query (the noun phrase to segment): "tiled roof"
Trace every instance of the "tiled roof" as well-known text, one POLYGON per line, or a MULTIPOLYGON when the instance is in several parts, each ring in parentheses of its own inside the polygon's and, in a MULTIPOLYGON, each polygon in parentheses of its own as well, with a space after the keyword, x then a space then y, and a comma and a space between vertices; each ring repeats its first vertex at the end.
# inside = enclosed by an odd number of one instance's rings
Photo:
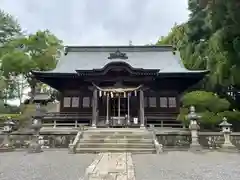
POLYGON ((185 68, 181 60, 179 52, 173 52, 173 48, 170 46, 97 46, 81 47, 67 47, 67 53, 60 58, 56 68, 50 72, 53 73, 76 73, 76 70, 86 70, 101 69, 109 63, 117 61, 118 62, 124 62, 129 64, 133 68, 139 68, 151 70, 152 69, 159 69, 159 73, 198 73, 204 71, 192 71, 185 68), (118 50, 123 53, 126 53, 127 59, 110 59, 108 58, 110 54, 115 52, 118 50))

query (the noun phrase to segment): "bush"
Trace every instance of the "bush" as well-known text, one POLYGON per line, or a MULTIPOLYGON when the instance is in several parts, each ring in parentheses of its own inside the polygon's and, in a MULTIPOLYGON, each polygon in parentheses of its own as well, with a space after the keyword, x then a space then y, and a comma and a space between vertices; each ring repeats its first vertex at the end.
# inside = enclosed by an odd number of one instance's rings
POLYGON ((186 117, 189 111, 189 107, 192 105, 195 106, 196 110, 201 117, 200 120, 200 127, 203 129, 209 129, 214 130, 219 129, 219 123, 221 123, 223 117, 225 114, 227 118, 232 116, 233 121, 236 121, 236 116, 240 117, 237 113, 238 112, 228 111, 230 104, 226 99, 221 98, 217 95, 211 92, 201 91, 194 91, 189 93, 188 93, 183 96, 182 101, 183 106, 180 110, 180 114, 179 114, 177 119, 183 122, 186 126, 189 125, 189 121, 186 117))
POLYGON ((182 101, 183 107, 188 108, 192 105, 194 105, 197 110, 197 111, 201 112, 206 111, 215 112, 215 113, 223 111, 228 110, 230 106, 230 104, 226 99, 220 98, 219 97, 219 96, 211 92, 201 91, 195 91, 188 93, 183 96, 182 101))
POLYGON ((34 114, 35 114, 36 108, 34 104, 28 104, 26 105, 22 105, 21 110, 22 108, 22 112, 20 116, 19 117, 20 126, 27 126, 31 123, 31 119, 34 114))
POLYGON ((18 119, 20 115, 21 114, 0 114, 0 121, 4 121, 8 119, 10 117, 12 119, 18 119))

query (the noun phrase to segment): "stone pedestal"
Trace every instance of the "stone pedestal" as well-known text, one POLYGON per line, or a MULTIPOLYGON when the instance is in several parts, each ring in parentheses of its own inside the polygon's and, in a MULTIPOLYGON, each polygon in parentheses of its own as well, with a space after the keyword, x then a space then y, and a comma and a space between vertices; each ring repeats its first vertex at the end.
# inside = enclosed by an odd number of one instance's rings
POLYGON ((198 132, 197 128, 195 128, 192 126, 190 130, 191 132, 191 139, 192 141, 190 145, 190 149, 189 150, 193 152, 202 151, 202 149, 203 149, 198 140, 198 132))
POLYGON ((221 146, 222 147, 218 149, 219 151, 224 152, 239 152, 239 150, 235 147, 237 146, 234 146, 230 140, 230 133, 226 133, 225 131, 224 136, 224 140, 225 138, 224 144, 221 146))
POLYGON ((10 152, 15 150, 15 149, 11 141, 10 136, 9 134, 6 134, 5 133, 3 142, 0 146, 0 152, 10 152))
POLYGON ((193 106, 191 106, 190 109, 190 114, 189 112, 188 117, 190 121, 189 129, 191 133, 191 140, 190 149, 188 149, 192 152, 198 152, 202 151, 203 148, 202 147, 199 142, 198 133, 198 132, 200 128, 197 121, 197 120, 201 117, 197 115, 195 111, 195 107, 193 106))
POLYGON ((0 152, 7 152, 14 151, 15 149, 12 142, 10 138, 10 134, 12 131, 12 129, 15 124, 10 118, 9 120, 8 120, 5 122, 3 123, 5 124, 4 127, 3 131, 4 133, 4 139, 2 144, 0 144, 0 152))
POLYGON ((75 148, 74 144, 69 144, 68 153, 71 154, 76 154, 75 148))
POLYGON ((28 153, 39 153, 43 152, 42 147, 41 149, 41 144, 39 144, 38 136, 36 135, 34 135, 33 139, 32 139, 28 148, 28 153))
POLYGON ((28 149, 28 153, 39 153, 43 152, 42 147, 42 146, 39 142, 39 132, 42 126, 41 122, 37 119, 35 119, 34 118, 33 123, 30 128, 34 130, 34 134, 32 139, 29 145, 28 149))

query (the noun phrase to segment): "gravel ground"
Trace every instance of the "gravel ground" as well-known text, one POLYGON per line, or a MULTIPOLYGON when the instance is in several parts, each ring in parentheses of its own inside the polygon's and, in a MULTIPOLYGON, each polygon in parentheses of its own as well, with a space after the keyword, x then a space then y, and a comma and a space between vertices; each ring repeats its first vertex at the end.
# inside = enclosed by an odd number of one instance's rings
POLYGON ((136 180, 240 180, 240 154, 231 154, 216 152, 209 152, 205 154, 196 154, 188 152, 170 152, 166 154, 156 155, 132 155, 135 169, 136 180))
POLYGON ((68 154, 67 150, 53 150, 49 151, 46 151, 42 153, 38 154, 29 154, 25 152, 18 152, 0 153, 0 180, 77 180, 84 175, 86 169, 91 163, 95 157, 95 155, 87 154, 68 154))

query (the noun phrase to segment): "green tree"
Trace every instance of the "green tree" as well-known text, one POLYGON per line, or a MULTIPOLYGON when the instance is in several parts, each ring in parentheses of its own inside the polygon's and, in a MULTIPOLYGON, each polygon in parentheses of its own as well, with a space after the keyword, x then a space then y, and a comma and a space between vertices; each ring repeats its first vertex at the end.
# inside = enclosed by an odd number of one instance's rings
POLYGON ((1 10, 0 11, 0 99, 4 99, 4 101, 9 97, 11 96, 12 98, 12 91, 13 89, 11 83, 9 84, 10 81, 5 77, 3 75, 4 72, 1 71, 2 67, 2 57, 5 53, 9 51, 10 50, 6 47, 6 43, 7 44, 15 38, 20 36, 21 34, 21 30, 20 26, 14 17, 5 12, 1 10))
POLYGON ((44 31, 39 31, 34 34, 28 36, 23 38, 19 38, 14 40, 7 44, 8 52, 2 58, 2 69, 6 77, 15 77, 21 75, 25 78, 28 84, 31 89, 32 96, 34 96, 37 83, 36 79, 32 76, 31 71, 33 70, 42 71, 46 71, 55 68, 57 61, 63 47, 62 45, 62 41, 60 40, 48 30, 44 31))
POLYGON ((184 33, 179 37, 181 31, 175 29, 180 27, 175 26, 168 36, 161 39, 161 43, 170 43, 175 45, 180 50, 183 61, 187 68, 197 70, 209 68, 210 72, 206 77, 203 85, 206 90, 210 90, 218 94, 227 98, 232 102, 234 101, 239 102, 239 106, 233 106, 240 108, 240 98, 239 94, 240 84, 240 76, 237 75, 240 70, 240 28, 240 10, 239 12, 240 5, 239 1, 235 0, 226 1, 224 0, 216 0, 212 1, 208 0, 189 0, 189 12, 190 10, 189 20, 184 25, 184 33))
POLYGON ((186 117, 187 113, 188 115, 188 110, 191 105, 194 105, 196 108, 196 110, 201 116, 200 122, 202 127, 205 129, 213 129, 218 126, 222 119, 222 115, 219 114, 229 110, 230 104, 226 99, 222 98, 221 99, 218 95, 211 92, 201 91, 194 91, 189 93, 188 93, 183 96, 182 101, 183 106, 182 107, 179 114, 178 119, 184 122, 184 124, 188 124, 189 123, 187 118, 186 117))
POLYGON ((9 41, 13 38, 21 34, 21 30, 20 26, 14 17, 5 12, 1 10, 0 11, 0 45, 2 45, 9 41))

